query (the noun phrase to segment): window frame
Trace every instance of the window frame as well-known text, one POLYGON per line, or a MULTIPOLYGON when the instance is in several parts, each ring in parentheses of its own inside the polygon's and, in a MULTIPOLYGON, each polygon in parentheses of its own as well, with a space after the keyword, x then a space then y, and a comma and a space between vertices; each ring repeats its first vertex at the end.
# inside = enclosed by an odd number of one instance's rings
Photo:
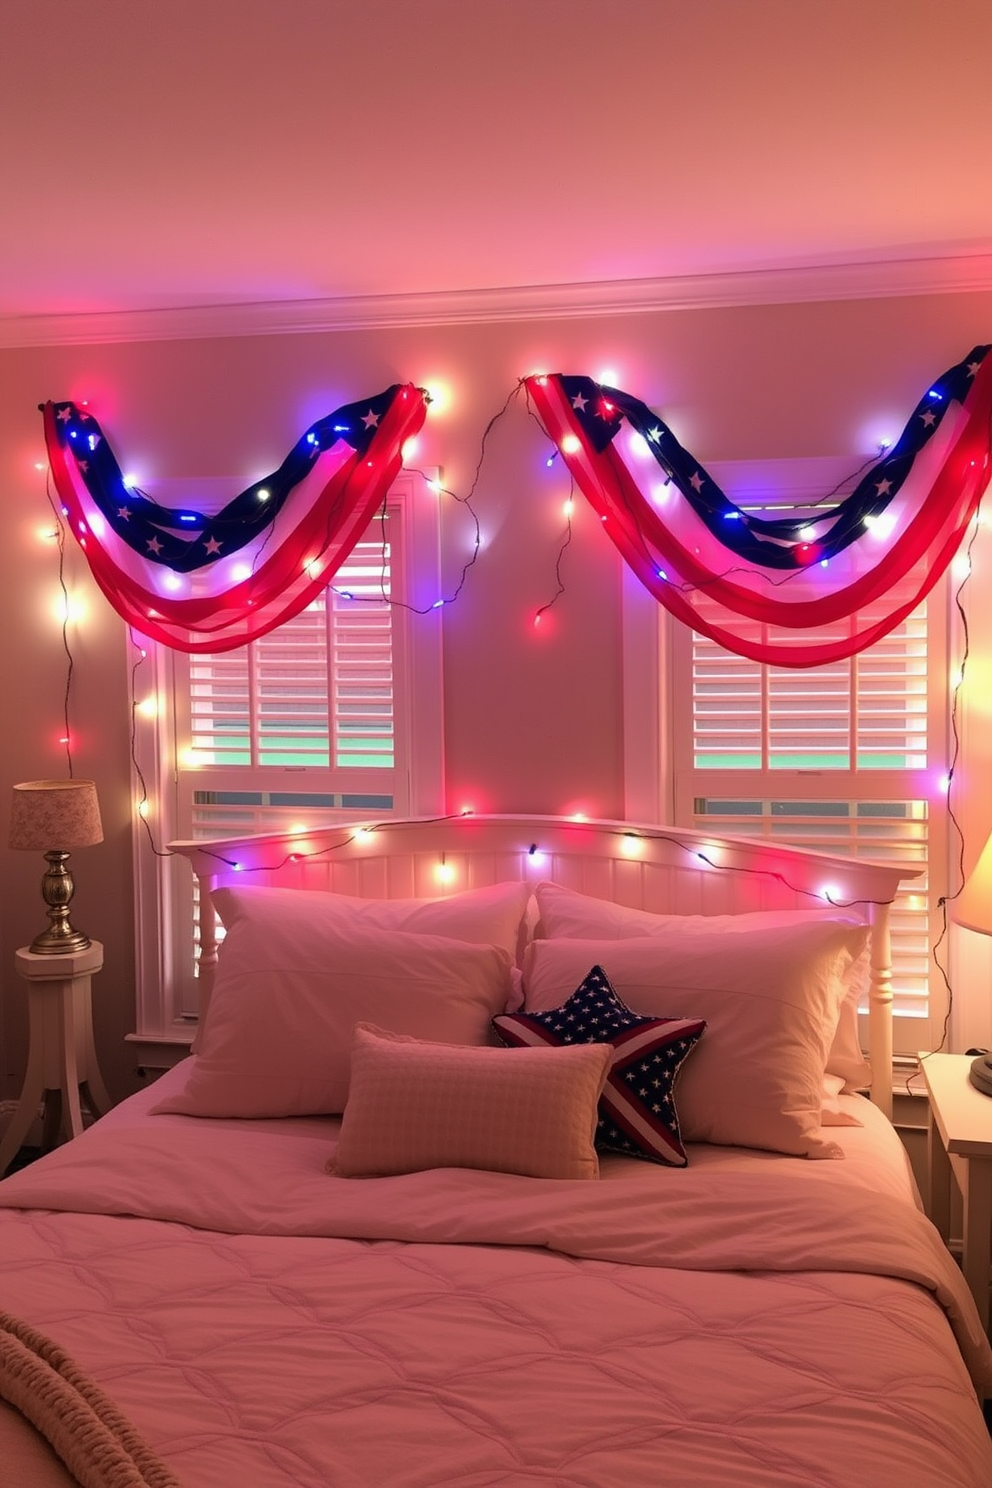
MULTIPOLYGON (((132 793, 135 805, 132 830, 135 936, 135 1041, 149 1044, 188 1046, 197 1024, 191 1009, 190 978, 182 971, 187 955, 187 927, 193 927, 193 882, 186 861, 167 852, 167 843, 183 836, 177 760, 180 741, 177 681, 184 673, 185 656, 160 644, 132 635, 128 672, 129 700, 132 712, 132 793), (144 706, 149 696, 156 701, 153 710, 144 706), (137 810, 144 798, 148 809, 137 810)), ((444 813, 443 609, 431 607, 441 589, 439 471, 402 470, 385 498, 390 517, 400 523, 400 562, 394 570, 393 655, 397 771, 404 773, 393 811, 396 815, 430 816, 444 813)), ((292 780, 315 783, 348 767, 293 769, 292 780)), ((369 813, 341 810, 335 820, 368 818, 369 813)), ((275 779, 283 767, 263 767, 275 779)), ((258 781, 260 770, 251 769, 252 781, 258 781)))

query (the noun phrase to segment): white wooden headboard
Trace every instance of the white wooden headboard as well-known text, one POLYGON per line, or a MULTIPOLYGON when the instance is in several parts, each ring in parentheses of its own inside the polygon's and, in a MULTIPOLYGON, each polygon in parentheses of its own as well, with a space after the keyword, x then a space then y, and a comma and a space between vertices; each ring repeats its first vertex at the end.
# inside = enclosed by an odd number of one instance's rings
POLYGON ((656 913, 714 914, 831 905, 872 925, 869 1027, 873 1102, 892 1115, 891 961, 888 911, 900 880, 917 876, 916 871, 812 852, 773 843, 717 836, 668 826, 541 816, 467 814, 439 819, 390 820, 323 827, 302 832, 170 843, 170 850, 189 859, 200 888, 199 977, 208 996, 217 959, 216 924, 209 893, 216 887, 246 882, 375 898, 433 897, 510 880, 550 880, 583 893, 656 913))

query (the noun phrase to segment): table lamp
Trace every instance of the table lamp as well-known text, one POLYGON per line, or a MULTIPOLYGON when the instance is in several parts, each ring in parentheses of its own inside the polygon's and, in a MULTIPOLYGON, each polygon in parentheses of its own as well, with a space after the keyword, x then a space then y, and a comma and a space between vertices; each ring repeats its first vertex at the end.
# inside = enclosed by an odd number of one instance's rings
POLYGON ((95 785, 92 780, 65 779, 30 781, 14 785, 8 845, 13 849, 43 852, 48 865, 42 879, 41 890, 51 924, 31 942, 30 951, 42 955, 73 954, 90 947, 90 938, 72 926, 69 916, 69 906, 74 893, 74 880, 66 864, 71 849, 97 844, 104 839, 95 785))
MULTIPOLYGON (((957 924, 985 935, 992 935, 992 835, 990 835, 960 894, 948 902, 950 918, 957 924)), ((970 1076, 971 1083, 985 1094, 992 1097, 992 1054, 984 1054, 975 1059, 971 1067, 970 1076)))

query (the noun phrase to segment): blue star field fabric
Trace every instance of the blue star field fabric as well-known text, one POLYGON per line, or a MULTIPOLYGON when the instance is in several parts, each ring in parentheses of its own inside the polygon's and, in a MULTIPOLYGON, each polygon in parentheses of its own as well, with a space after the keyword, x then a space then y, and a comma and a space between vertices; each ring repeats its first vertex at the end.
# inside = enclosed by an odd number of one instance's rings
POLYGON ((687 1158, 680 1135, 673 1090, 682 1064, 702 1035, 706 1025, 703 1019, 642 1017, 632 1012, 616 993, 602 967, 596 965, 562 1007, 547 1012, 503 1014, 493 1018, 493 1026, 506 1044, 517 1047, 597 1042, 613 1044, 614 1053, 600 1103, 595 1142, 599 1150, 611 1150, 675 1166, 686 1166, 687 1158))

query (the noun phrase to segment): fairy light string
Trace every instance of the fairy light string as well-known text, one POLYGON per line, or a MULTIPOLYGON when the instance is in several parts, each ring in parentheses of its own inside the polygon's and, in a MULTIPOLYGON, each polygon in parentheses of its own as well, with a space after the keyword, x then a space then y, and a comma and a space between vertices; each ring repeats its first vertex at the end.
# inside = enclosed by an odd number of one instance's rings
MULTIPOLYGON (((928 387, 896 444, 873 457, 825 494, 805 503, 802 516, 766 517, 732 502, 653 411, 624 391, 580 376, 560 378, 593 449, 607 449, 623 421, 644 440, 657 466, 708 530, 737 561, 700 583, 676 575, 669 583, 686 594, 756 567, 770 588, 788 584, 816 563, 823 566, 861 538, 887 512, 909 475, 914 460, 938 432, 953 401, 961 402, 991 348, 980 345, 928 387), (835 499, 853 481, 853 491, 835 499)), ((178 573, 192 571, 190 528, 204 546, 226 544, 229 553, 261 536, 251 562, 256 566, 276 530, 276 521, 295 485, 288 481, 287 464, 245 490, 212 519, 194 510, 163 508, 122 476, 95 418, 71 404, 52 405, 68 439, 70 418, 78 417, 77 434, 84 432, 88 453, 80 465, 98 467, 109 458, 120 479, 120 507, 107 521, 126 527, 135 512, 148 522, 177 525, 176 540, 184 552, 150 552, 146 558, 178 573), (259 507, 268 507, 263 523, 259 507)), ((422 614, 456 602, 481 551, 481 526, 474 502, 493 428, 523 394, 529 415, 545 426, 531 406, 530 379, 521 378, 486 427, 469 490, 464 496, 434 481, 434 489, 466 507, 475 528, 470 551, 450 592, 422 607, 384 594, 389 602, 422 614)), ((961 622, 964 651, 951 702, 952 756, 947 780, 946 809, 957 837, 959 885, 964 885, 964 833, 953 807, 952 786, 959 753, 958 704, 969 653, 968 617, 962 601, 967 575, 952 596, 961 622)), ((73 773, 70 715, 74 663, 69 638, 69 597, 65 579, 65 509, 57 507, 49 489, 49 501, 55 515, 63 606, 62 640, 67 666, 63 700, 64 744, 69 775, 73 773)), ((931 951, 948 993, 941 1047, 946 1043, 954 993, 939 951, 947 933, 947 903, 961 892, 961 887, 938 900, 944 923, 931 951)), ((345 405, 304 435, 312 450, 301 452, 310 464, 327 432, 340 436, 344 429, 334 425, 365 405, 345 405)), ((573 537, 570 494, 565 533, 555 559, 556 592, 535 613, 535 624, 565 593, 561 562, 573 537)), ((135 758, 139 815, 155 855, 173 855, 157 846, 146 815, 149 801, 145 779, 135 758)), ((625 491, 625 505, 643 561, 656 561, 625 491)), ((723 871, 763 872, 719 864, 698 853, 700 860, 723 871)), ((564 440, 558 440, 548 465, 566 451, 564 440)), ((387 830, 385 821, 361 828, 363 832, 387 830)), ((333 520, 332 507, 324 516, 326 538, 333 520)), ((816 892, 787 885, 796 892, 822 899, 816 892)), ((977 522, 967 542, 968 558, 977 533, 977 522)), ((132 759, 138 718, 132 714, 132 759)), ((312 854, 293 852, 284 861, 298 860, 312 854)), ((379 509, 385 551, 384 502, 379 509)), ((839 907, 869 901, 827 901, 839 907)), ((132 671, 132 690, 141 662, 138 658, 132 671)))

